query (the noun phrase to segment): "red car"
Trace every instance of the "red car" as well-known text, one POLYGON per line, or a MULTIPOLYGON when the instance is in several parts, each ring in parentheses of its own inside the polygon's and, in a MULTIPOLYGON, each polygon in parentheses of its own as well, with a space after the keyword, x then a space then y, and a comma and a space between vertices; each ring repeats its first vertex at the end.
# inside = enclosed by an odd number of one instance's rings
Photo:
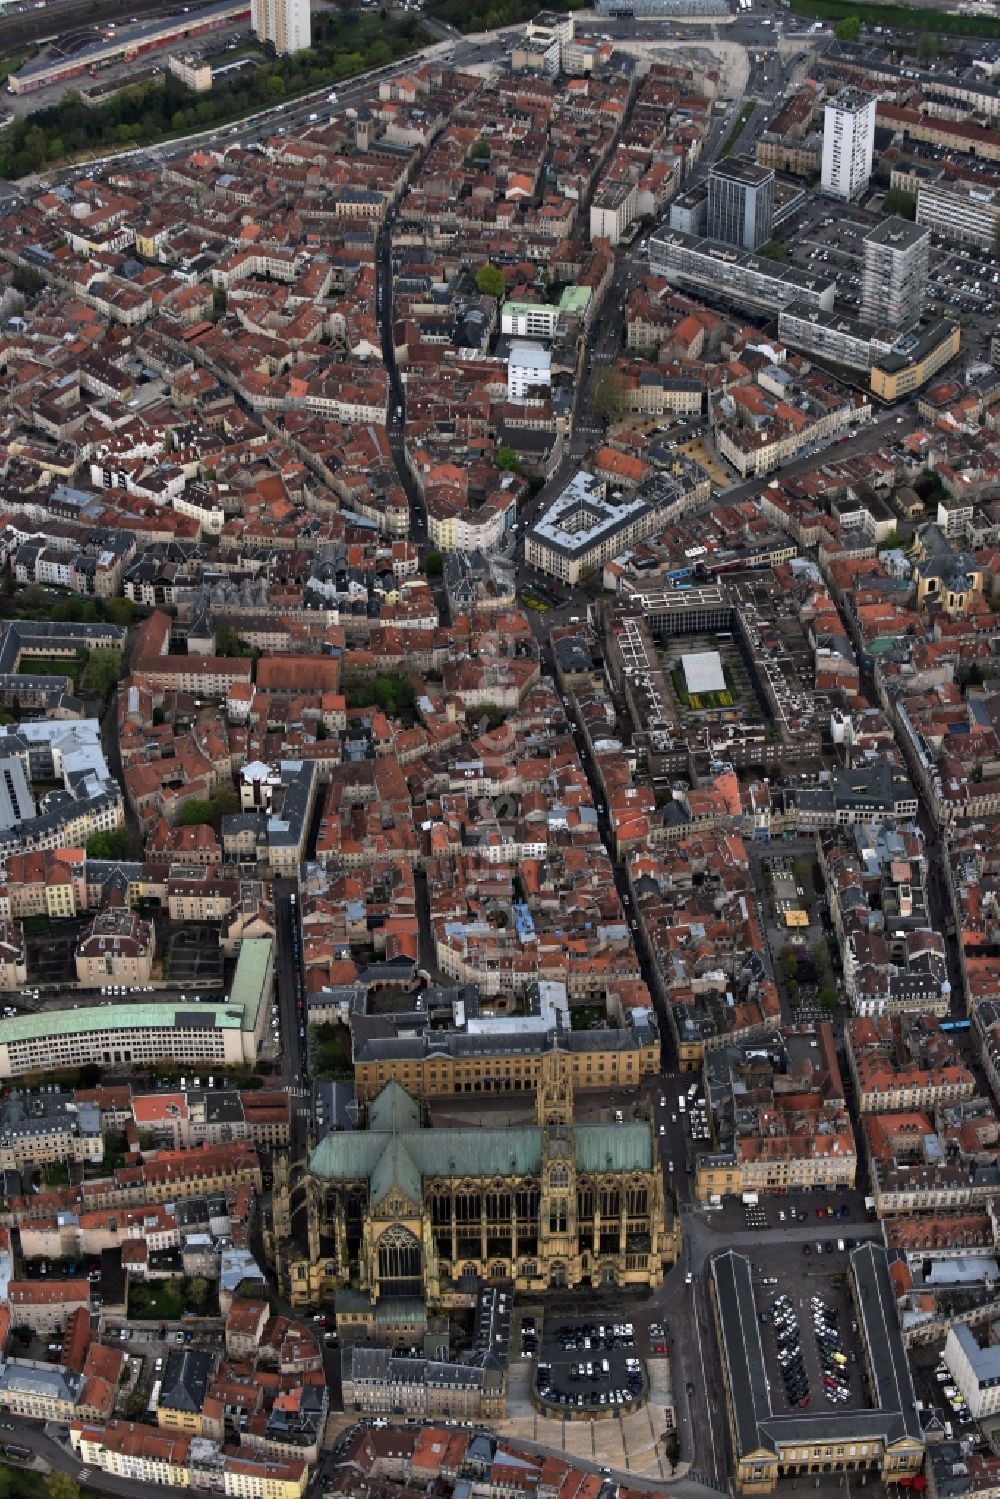
POLYGON ((809 1406, 810 1402, 810 1396, 806 1395, 799 1400, 798 1404, 799 1408, 805 1408, 809 1406))

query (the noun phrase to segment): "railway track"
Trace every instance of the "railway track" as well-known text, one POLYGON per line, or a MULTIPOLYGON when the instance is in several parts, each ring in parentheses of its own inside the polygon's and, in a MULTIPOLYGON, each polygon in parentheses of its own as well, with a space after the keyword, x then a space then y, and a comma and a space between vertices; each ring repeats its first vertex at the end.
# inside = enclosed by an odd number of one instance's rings
POLYGON ((97 26, 112 20, 119 26, 133 17, 152 18, 177 12, 178 3, 168 4, 161 0, 62 0, 56 4, 50 1, 43 10, 32 9, 0 18, 0 56, 38 45, 72 31, 97 26))

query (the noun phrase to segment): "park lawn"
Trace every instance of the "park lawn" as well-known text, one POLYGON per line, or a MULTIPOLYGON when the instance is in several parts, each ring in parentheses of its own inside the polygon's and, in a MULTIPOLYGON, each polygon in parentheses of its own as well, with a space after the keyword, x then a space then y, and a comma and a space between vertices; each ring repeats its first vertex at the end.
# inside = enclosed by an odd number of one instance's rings
POLYGON ((178 1321, 184 1313, 184 1299, 180 1284, 173 1280, 131 1285, 129 1289, 128 1308, 128 1319, 145 1320, 178 1321))
POLYGON ((571 1007, 570 1013, 571 1023, 571 1029, 575 1031, 588 1029, 594 1024, 605 1020, 605 1014, 602 1006, 586 1005, 579 1007, 571 1007))

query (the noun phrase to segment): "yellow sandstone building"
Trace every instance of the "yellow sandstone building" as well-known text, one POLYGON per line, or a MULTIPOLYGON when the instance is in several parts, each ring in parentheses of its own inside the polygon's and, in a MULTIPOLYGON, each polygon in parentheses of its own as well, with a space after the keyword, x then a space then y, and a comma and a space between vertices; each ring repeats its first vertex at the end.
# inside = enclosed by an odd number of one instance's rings
POLYGON ((677 1254, 679 1229, 668 1215, 657 1140, 650 1122, 575 1125, 570 1058, 557 1050, 541 1058, 534 1125, 491 1128, 426 1128, 418 1104, 396 1082, 389 1083, 369 1106, 366 1129, 328 1134, 311 1153, 304 1176, 294 1184, 280 1166, 275 1177, 273 1247, 283 1285, 296 1307, 332 1299, 338 1290, 354 1287, 375 1307, 446 1306, 459 1298, 459 1281, 511 1281, 518 1290, 542 1292, 547 1288, 656 1286, 677 1254), (297 1192, 306 1195, 309 1257, 298 1255, 291 1239, 291 1212, 297 1192))

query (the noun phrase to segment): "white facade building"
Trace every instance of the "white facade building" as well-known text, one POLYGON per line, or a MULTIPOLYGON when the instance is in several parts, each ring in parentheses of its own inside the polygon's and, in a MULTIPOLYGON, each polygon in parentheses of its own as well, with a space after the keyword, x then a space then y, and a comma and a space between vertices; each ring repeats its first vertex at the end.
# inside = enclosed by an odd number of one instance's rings
POLYGON ((847 87, 825 104, 821 177, 821 186, 824 193, 848 201, 855 199, 867 186, 872 174, 876 112, 876 98, 853 87, 847 87))
POLYGON ((541 390, 547 393, 551 385, 551 353, 539 344, 532 341, 516 339, 511 342, 508 361, 507 382, 507 395, 510 402, 523 403, 532 397, 533 393, 541 390))
POLYGON ((279 55, 292 54, 309 48, 311 44, 310 0, 252 0, 252 28, 260 41, 271 42, 279 55))

